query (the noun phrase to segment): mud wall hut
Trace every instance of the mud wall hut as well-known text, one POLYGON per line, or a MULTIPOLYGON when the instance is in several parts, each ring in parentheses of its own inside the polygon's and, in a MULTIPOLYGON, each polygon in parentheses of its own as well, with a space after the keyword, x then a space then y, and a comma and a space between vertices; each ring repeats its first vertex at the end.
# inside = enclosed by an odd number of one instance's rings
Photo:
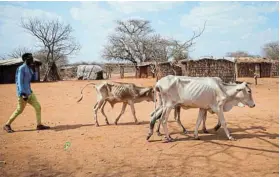
MULTIPOLYGON (((14 59, 10 59, 0 60, 0 84, 9 83, 15 83, 15 77, 17 68, 22 64, 23 64, 22 58, 12 58, 14 59)), ((40 67, 42 64, 43 63, 39 60, 35 58, 34 59, 34 64, 32 67, 32 69, 34 73, 35 74, 33 80, 32 78, 32 82, 40 82, 40 67)))
POLYGON ((157 74, 157 78, 158 80, 168 75, 174 75, 181 76, 182 74, 182 69, 180 65, 174 64, 172 62, 168 61, 164 62, 161 62, 157 63, 156 68, 157 74))
POLYGON ((183 75, 187 76, 196 77, 219 77, 225 82, 233 82, 236 80, 235 69, 235 59, 231 57, 216 57, 218 58, 210 57, 203 57, 193 60, 183 60, 179 63, 181 63, 183 75))
POLYGON ((279 61, 274 61, 272 62, 271 71, 271 77, 279 77, 279 61))
POLYGON ((155 78, 155 73, 153 71, 155 67, 155 64, 151 62, 145 62, 138 64, 138 65, 137 69, 138 68, 136 71, 136 77, 139 78, 146 78, 150 77, 155 78))
POLYGON ((104 79, 103 76, 103 70, 100 66, 96 65, 78 65, 77 68, 77 76, 78 80, 99 80, 104 79))
POLYGON ((274 61, 269 59, 264 58, 248 57, 240 57, 236 59, 236 63, 237 77, 254 77, 254 73, 258 74, 258 76, 262 78, 265 77, 272 77, 279 76, 279 74, 277 70, 277 62, 274 61))

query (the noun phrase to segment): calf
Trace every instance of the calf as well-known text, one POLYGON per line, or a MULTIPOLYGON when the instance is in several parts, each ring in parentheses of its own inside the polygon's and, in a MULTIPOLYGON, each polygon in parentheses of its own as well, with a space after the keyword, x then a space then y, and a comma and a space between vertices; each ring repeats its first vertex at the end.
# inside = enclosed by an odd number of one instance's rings
POLYGON ((136 124, 138 124, 138 121, 136 117, 135 112, 134 104, 137 103, 144 101, 154 101, 154 91, 152 87, 143 87, 135 86, 137 85, 131 83, 109 82, 104 82, 97 85, 94 83, 90 83, 85 86, 84 87, 81 91, 81 96, 79 100, 76 102, 80 102, 83 98, 83 93, 82 93, 84 88, 89 85, 94 85, 95 88, 97 93, 97 102, 94 107, 94 112, 95 116, 94 117, 96 126, 99 126, 97 118, 97 113, 100 108, 101 108, 101 113, 104 115, 106 123, 107 124, 109 125, 108 119, 104 112, 104 108, 106 103, 109 102, 112 108, 113 108, 116 103, 123 103, 121 112, 120 113, 118 117, 116 118, 115 122, 116 126, 121 116, 123 115, 126 108, 127 104, 130 105, 133 116, 136 124))

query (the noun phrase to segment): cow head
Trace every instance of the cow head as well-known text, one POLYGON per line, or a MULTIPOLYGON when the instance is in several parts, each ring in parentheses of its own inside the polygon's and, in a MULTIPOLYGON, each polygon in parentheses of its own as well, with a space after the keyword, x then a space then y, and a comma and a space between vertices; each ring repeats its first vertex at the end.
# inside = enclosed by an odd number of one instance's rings
POLYGON ((147 98, 147 101, 153 101, 154 103, 155 99, 154 101, 155 97, 155 93, 153 87, 150 87, 146 94, 147 98))
POLYGON ((149 102, 152 101, 154 102, 154 89, 151 87, 147 87, 149 88, 145 88, 145 90, 143 90, 140 94, 143 100, 145 100, 149 102))
POLYGON ((255 103, 252 96, 252 91, 246 82, 241 83, 243 84, 238 84, 237 89, 236 87, 238 94, 237 92, 236 97, 239 101, 238 106, 240 107, 244 107, 246 105, 251 108, 255 107, 255 103))

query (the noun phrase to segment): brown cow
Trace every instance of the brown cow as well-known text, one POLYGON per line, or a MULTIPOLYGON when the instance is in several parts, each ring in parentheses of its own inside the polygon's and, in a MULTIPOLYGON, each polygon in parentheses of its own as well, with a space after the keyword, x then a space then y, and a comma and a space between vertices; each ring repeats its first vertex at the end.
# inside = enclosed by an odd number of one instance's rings
POLYGON ((134 119, 136 124, 138 124, 138 121, 136 117, 135 112, 134 103, 138 103, 144 101, 154 101, 154 92, 153 87, 139 87, 132 83, 110 82, 104 82, 99 84, 91 83, 87 84, 81 91, 81 96, 79 100, 76 102, 80 102, 83 98, 83 93, 82 93, 84 88, 89 85, 94 85, 95 88, 97 92, 97 102, 94 107, 94 111, 95 117, 94 116, 96 126, 99 126, 97 118, 97 115, 98 109, 102 108, 101 109, 101 113, 104 115, 107 126, 109 123, 107 117, 104 112, 104 107, 108 101, 113 109, 115 103, 123 103, 122 109, 118 117, 116 118, 115 123, 117 126, 118 121, 122 115, 123 115, 127 105, 128 104, 130 105, 134 119))

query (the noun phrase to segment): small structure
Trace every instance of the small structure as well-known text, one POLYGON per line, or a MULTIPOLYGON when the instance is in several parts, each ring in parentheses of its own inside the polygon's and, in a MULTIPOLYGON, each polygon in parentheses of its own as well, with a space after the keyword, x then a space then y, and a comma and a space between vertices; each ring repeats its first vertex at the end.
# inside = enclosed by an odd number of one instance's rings
POLYGON ((68 80, 76 78, 77 74, 77 66, 73 66, 69 65, 71 66, 62 66, 60 69, 60 75, 62 80, 68 80))
POLYGON ((150 77, 155 78, 155 73, 154 68, 155 70, 155 64, 151 62, 143 62, 139 64, 138 64, 136 72, 136 77, 139 78, 144 78, 142 77, 146 78, 150 77))
POLYGON ((234 82, 236 81, 235 68, 235 59, 231 57, 221 57, 216 58, 212 57, 201 57, 201 58, 194 60, 188 60, 190 59, 180 61, 182 68, 183 75, 187 76, 198 77, 219 77, 225 82, 234 82))
POLYGON ((56 62, 50 62, 48 65, 48 66, 47 70, 43 79, 44 82, 49 81, 57 81, 61 80, 61 78, 58 72, 58 69, 55 63, 56 62))
POLYGON ((157 80, 162 79, 160 78, 164 77, 168 75, 171 75, 182 76, 182 69, 180 63, 179 65, 172 63, 174 62, 167 61, 165 62, 161 62, 157 63, 156 68, 156 74, 157 80))
MULTIPOLYGON (((0 82, 1 84, 6 83, 15 83, 15 77, 17 68, 22 64, 23 64, 22 58, 12 58, 14 59, 10 59, 0 60, 0 82)), ((32 67, 33 72, 34 70, 35 75, 34 80, 33 78, 32 82, 39 82, 40 80, 40 67, 42 64, 43 63, 39 60, 35 58, 34 59, 34 64, 32 67)))
POLYGON ((115 74, 120 74, 120 78, 124 78, 125 77, 125 73, 136 73, 136 66, 134 64, 130 63, 107 63, 105 64, 104 65, 105 71, 107 74, 107 78, 110 78, 112 73, 115 74))
POLYGON ((105 72, 106 76, 106 79, 108 79, 112 77, 112 75, 111 75, 113 71, 113 67, 109 65, 106 65, 105 63, 104 67, 104 71, 102 72, 105 72))
POLYGON ((103 70, 100 66, 96 65, 78 65, 77 68, 77 76, 78 80, 99 80, 103 79, 103 70))
POLYGON ((264 58, 248 57, 240 57, 236 59, 236 71, 237 77, 254 77, 255 73, 256 74, 261 78, 266 77, 272 77, 279 76, 278 67, 279 69, 279 62, 264 58))
POLYGON ((279 77, 279 61, 277 60, 273 61, 272 60, 271 73, 271 77, 279 77))

